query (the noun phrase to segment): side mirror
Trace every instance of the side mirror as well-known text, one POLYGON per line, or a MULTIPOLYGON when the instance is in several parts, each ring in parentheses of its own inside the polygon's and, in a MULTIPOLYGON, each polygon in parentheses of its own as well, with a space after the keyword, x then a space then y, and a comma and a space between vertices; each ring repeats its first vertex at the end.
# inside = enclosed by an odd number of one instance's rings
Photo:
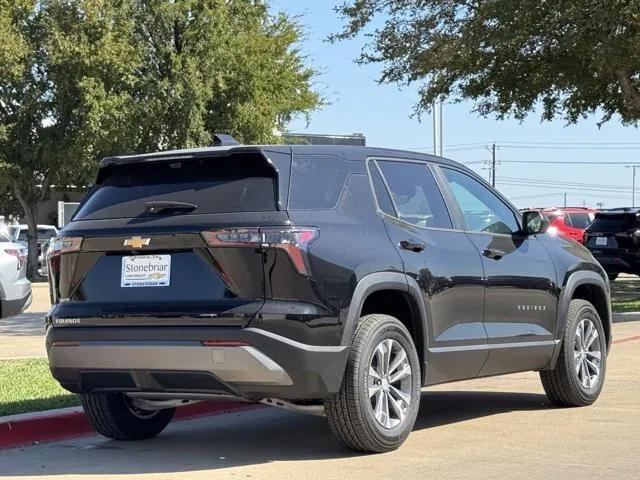
POLYGON ((544 219, 543 215, 537 211, 525 211, 522 215, 522 225, 523 233, 527 235, 532 235, 544 233, 547 229, 549 225, 548 221, 544 219))

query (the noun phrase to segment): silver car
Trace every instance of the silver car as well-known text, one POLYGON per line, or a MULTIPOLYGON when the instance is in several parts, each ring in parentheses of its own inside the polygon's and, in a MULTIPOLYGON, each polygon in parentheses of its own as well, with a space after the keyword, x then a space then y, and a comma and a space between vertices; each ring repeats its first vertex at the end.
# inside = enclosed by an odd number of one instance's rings
POLYGON ((20 244, 13 242, 8 233, 0 227, 0 318, 4 318, 16 315, 22 312, 31 304, 32 296, 31 283, 26 277, 27 249, 20 244))

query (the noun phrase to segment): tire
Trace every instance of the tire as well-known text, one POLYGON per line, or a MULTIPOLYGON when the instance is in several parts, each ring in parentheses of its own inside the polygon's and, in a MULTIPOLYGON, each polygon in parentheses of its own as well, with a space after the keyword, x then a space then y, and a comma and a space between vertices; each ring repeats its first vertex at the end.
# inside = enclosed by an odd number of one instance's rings
POLYGON ((325 401, 325 410, 329 425, 334 435, 348 447, 358 451, 380 453, 397 449, 405 440, 414 426, 420 404, 421 373, 419 359, 411 336, 403 324, 394 317, 380 314, 372 314, 361 318, 356 330, 341 387, 337 394, 325 401), (407 372, 407 366, 411 374, 397 381, 393 381, 393 377, 401 375, 388 375, 376 378, 369 374, 370 369, 384 371, 383 365, 387 363, 393 366, 394 361, 402 357, 400 350, 405 351, 406 359, 391 372, 407 372), (393 398, 387 401, 387 416, 383 407, 378 410, 378 419, 374 410, 375 406, 384 406, 385 398, 393 398), (379 352, 389 351, 389 344, 392 353, 386 363, 383 359, 384 355, 379 352), (368 389, 375 389, 376 393, 370 398, 368 389), (408 399, 408 406, 400 398, 408 399), (388 378, 392 380, 389 386, 388 378))
MULTIPOLYGON (((540 375, 543 386, 549 400, 556 406, 569 407, 587 406, 593 404, 599 396, 603 386, 606 372, 607 344, 601 320, 598 313, 591 303, 585 300, 575 299, 570 302, 559 357, 553 370, 541 371, 540 375), (583 346, 577 338, 578 329, 583 325, 588 326, 589 322, 597 333, 597 338, 592 342, 593 348, 598 350, 592 354, 579 352, 583 346), (595 380, 590 379, 595 370, 581 359, 589 358, 592 366, 596 360, 596 354, 600 356, 599 365, 599 374, 595 380), (580 380, 586 378, 585 372, 580 365, 584 365, 590 378, 587 382, 591 385, 586 385, 580 380)), ((589 337, 589 333, 580 336, 589 337)))
POLYGON ((106 437, 117 440, 142 440, 154 437, 164 430, 172 418, 175 408, 152 411, 142 410, 134 408, 130 399, 123 394, 111 393, 81 394, 82 406, 98 433, 106 437))
POLYGON ((608 273, 607 275, 610 282, 612 282, 616 280, 619 274, 617 273, 608 273))

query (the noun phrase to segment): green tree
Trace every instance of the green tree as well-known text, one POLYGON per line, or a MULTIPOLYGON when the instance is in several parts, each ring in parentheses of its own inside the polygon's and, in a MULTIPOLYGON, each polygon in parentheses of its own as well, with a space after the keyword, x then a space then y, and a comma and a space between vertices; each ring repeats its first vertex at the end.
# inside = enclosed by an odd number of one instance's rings
POLYGON ((494 115, 501 119, 509 115, 521 120, 538 106, 542 106, 542 118, 547 121, 559 115, 572 123, 600 109, 604 123, 617 113, 624 124, 637 124, 640 114, 640 0, 407 0, 397 1, 375 0, 351 0, 337 9, 347 21, 344 30, 333 36, 333 40, 352 38, 363 32, 369 33, 370 42, 360 58, 361 63, 380 62, 384 65, 380 81, 404 84, 418 83, 420 98, 415 111, 428 111, 434 100, 442 96, 475 101, 475 110, 483 116, 494 115), (373 32, 368 31, 372 23, 377 25, 373 32))
POLYGON ((306 114, 323 103, 311 86, 315 72, 307 66, 297 47, 302 35, 300 24, 285 15, 271 16, 265 3, 249 0, 0 0, 0 189, 8 187, 22 209, 22 214, 29 227, 28 236, 29 251, 28 276, 35 278, 37 271, 37 205, 50 197, 50 186, 87 185, 95 171, 97 158, 110 154, 209 145, 215 131, 230 133, 246 143, 272 141, 294 115, 306 114))

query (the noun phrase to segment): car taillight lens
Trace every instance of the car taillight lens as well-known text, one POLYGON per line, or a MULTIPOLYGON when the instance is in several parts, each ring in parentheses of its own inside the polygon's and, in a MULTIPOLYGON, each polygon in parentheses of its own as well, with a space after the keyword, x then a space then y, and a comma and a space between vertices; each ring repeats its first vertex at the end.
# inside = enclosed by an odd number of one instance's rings
POLYGON ((309 244, 315 240, 320 233, 316 227, 257 227, 255 228, 237 228, 203 231, 202 236, 208 245, 214 247, 253 247, 272 248, 284 250, 288 255, 298 273, 309 277, 310 272, 306 255, 309 244))
POLYGON ((47 251, 48 258, 52 258, 61 254, 75 252, 80 250, 82 244, 83 238, 81 237, 57 237, 53 239, 50 245, 48 252, 47 251))
POLYGON ((5 249, 5 252, 10 255, 16 257, 17 261, 17 269, 18 271, 22 269, 26 263, 27 258, 27 254, 25 249, 5 249))
POLYGON ((82 237, 56 237, 51 242, 46 255, 46 260, 50 269, 52 274, 57 274, 60 269, 60 255, 67 253, 75 252, 80 250, 82 243, 82 237))

